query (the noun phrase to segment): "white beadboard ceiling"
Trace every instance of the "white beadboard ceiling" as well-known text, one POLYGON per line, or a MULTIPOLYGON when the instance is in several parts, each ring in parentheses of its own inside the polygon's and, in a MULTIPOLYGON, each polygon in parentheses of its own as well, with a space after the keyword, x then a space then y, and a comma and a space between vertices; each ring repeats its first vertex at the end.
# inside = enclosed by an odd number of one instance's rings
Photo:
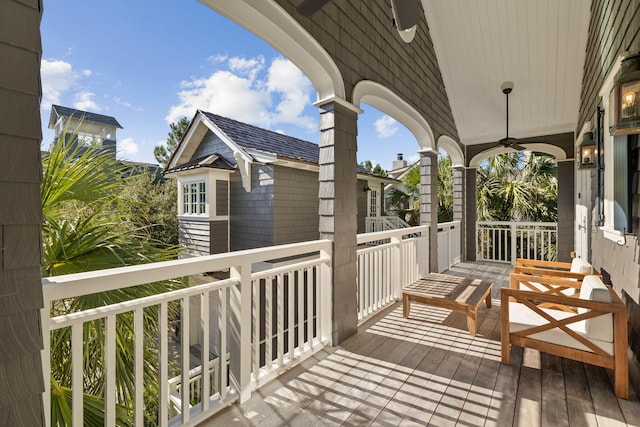
POLYGON ((509 97, 509 135, 522 138, 574 131, 577 125, 579 102, 591 1, 587 0, 423 0, 425 13, 461 142, 465 145, 497 141, 505 136, 505 96, 499 88, 504 81, 512 81, 515 87, 509 97))

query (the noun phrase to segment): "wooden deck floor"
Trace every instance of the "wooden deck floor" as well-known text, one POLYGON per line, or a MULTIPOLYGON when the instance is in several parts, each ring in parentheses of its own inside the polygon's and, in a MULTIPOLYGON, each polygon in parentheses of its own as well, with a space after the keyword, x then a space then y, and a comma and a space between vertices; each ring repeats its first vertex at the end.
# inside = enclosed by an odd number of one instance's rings
POLYGON ((631 401, 617 399, 613 393, 611 374, 607 370, 517 347, 512 350, 511 367, 500 363, 499 288, 506 285, 510 267, 491 264, 462 263, 447 273, 493 279, 493 308, 480 308, 477 336, 473 339, 468 335, 465 315, 444 309, 414 305, 409 319, 402 319, 402 305, 397 303, 360 327, 359 333, 339 346, 326 349, 255 392, 251 399, 243 405, 234 405, 201 425, 206 426, 319 426, 330 425, 419 426, 423 425, 444 426, 613 426, 640 425, 640 402, 632 390, 631 401))

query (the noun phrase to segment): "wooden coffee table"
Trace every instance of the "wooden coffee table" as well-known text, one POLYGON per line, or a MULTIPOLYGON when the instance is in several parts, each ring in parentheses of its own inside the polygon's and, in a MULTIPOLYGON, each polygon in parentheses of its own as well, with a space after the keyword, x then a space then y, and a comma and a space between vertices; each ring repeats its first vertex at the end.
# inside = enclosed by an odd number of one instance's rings
POLYGON ((469 333, 473 338, 476 334, 477 322, 477 311, 484 299, 488 308, 491 308, 492 282, 483 280, 432 273, 407 286, 403 290, 403 315, 406 319, 409 315, 411 302, 414 302, 466 313, 469 333))

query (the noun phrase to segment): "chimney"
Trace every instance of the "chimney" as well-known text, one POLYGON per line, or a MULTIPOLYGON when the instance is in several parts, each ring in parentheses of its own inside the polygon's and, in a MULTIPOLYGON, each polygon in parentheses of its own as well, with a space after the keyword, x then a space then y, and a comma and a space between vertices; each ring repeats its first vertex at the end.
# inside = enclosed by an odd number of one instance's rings
POLYGON ((407 166, 407 161, 403 160, 403 156, 402 152, 397 154, 397 159, 393 161, 392 168, 392 170, 396 170, 407 166))

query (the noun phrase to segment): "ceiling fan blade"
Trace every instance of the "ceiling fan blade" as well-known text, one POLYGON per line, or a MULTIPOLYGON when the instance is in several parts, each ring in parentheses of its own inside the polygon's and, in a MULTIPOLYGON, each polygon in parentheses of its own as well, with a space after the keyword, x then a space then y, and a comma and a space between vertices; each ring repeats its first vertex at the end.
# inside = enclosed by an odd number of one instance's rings
POLYGON ((515 143, 513 143, 509 145, 509 147, 514 149, 518 151, 522 151, 527 150, 526 148, 522 146, 515 143))
POLYGON ((304 0, 301 4, 297 6, 297 11, 301 14, 305 16, 311 16, 325 5, 329 0, 304 0))

